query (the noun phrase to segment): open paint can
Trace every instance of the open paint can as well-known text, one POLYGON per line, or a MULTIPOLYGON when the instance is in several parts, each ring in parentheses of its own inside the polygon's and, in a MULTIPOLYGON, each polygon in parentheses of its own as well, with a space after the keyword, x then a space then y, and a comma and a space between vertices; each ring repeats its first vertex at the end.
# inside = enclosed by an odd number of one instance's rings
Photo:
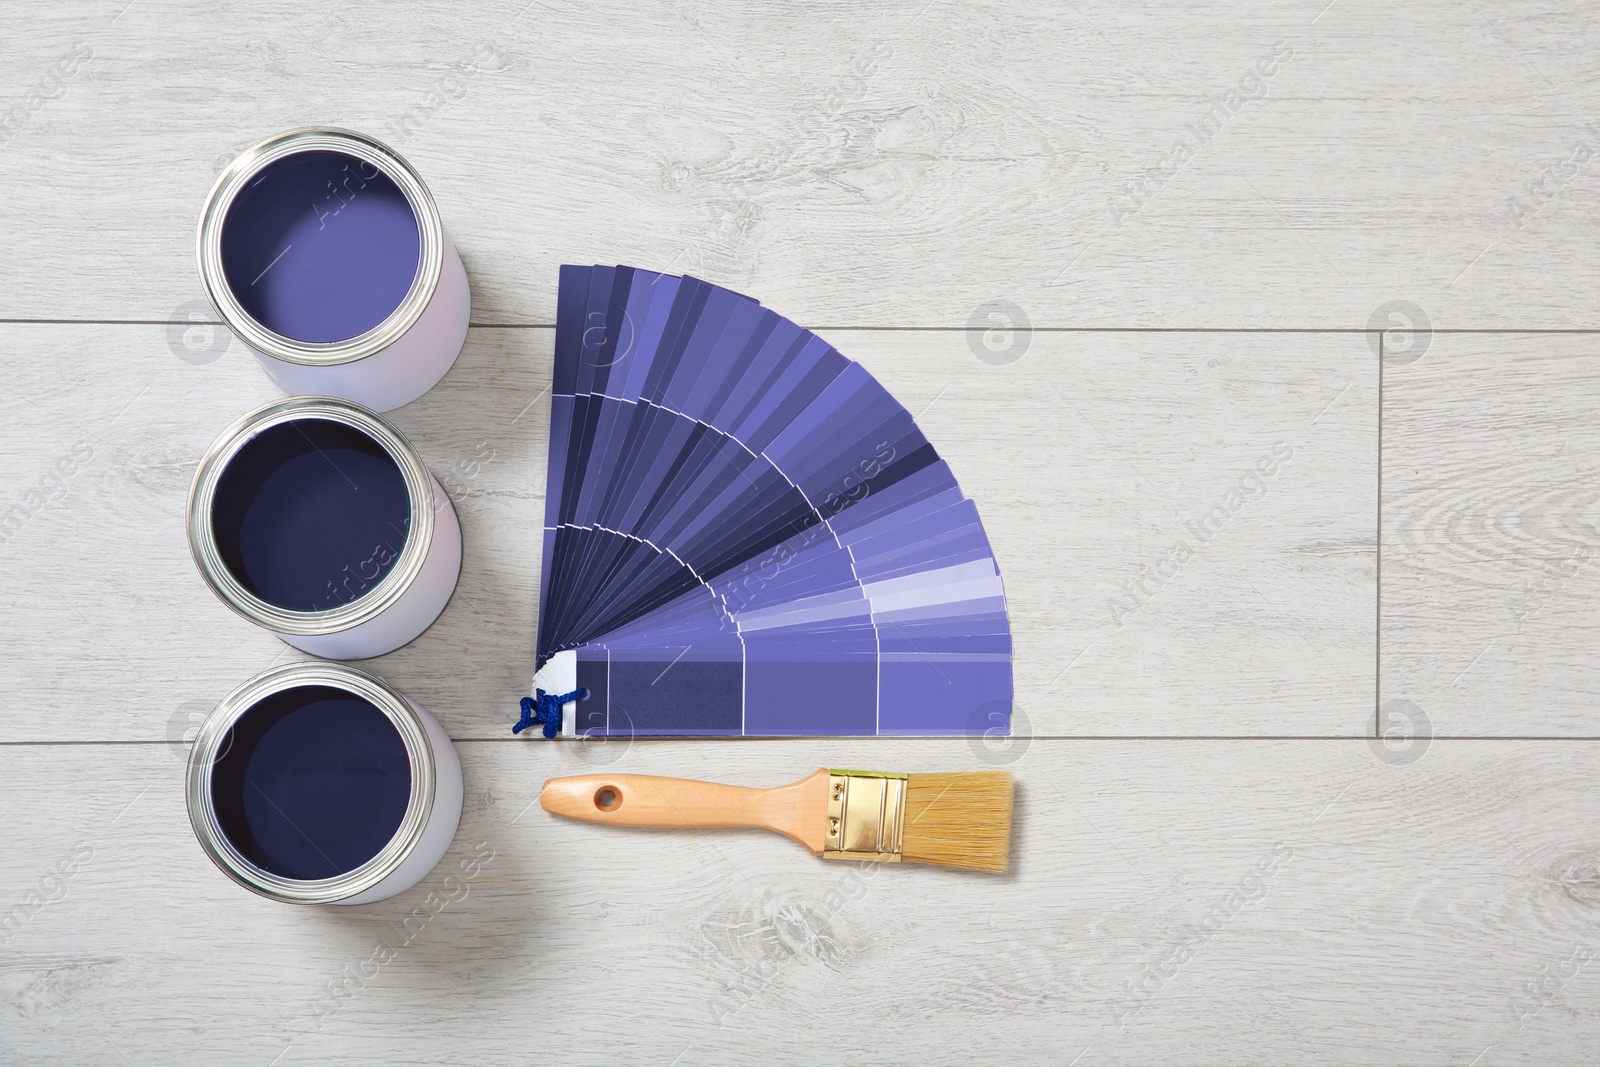
POLYGON ((436 719, 380 680, 343 664, 301 663, 270 670, 239 687, 215 708, 196 735, 188 766, 187 807, 196 838, 217 866, 234 881, 266 897, 297 904, 365 904, 395 895, 418 883, 444 856, 457 830, 463 802, 463 776, 454 746, 436 719))
POLYGON ((201 458, 188 500, 188 537, 200 575, 229 608, 306 652, 332 659, 359 659, 385 654, 408 643, 426 630, 445 608, 459 576, 462 547, 459 521, 447 495, 406 439, 380 415, 350 402, 326 397, 296 397, 268 403, 227 428, 201 458))
POLYGON ((445 231, 430 193, 410 165, 387 146, 357 133, 313 127, 282 134, 250 147, 223 171, 206 202, 199 227, 198 251, 201 279, 222 320, 256 353, 272 378, 289 394, 334 395, 386 412, 421 396, 447 372, 465 341, 471 297, 461 260, 445 231))

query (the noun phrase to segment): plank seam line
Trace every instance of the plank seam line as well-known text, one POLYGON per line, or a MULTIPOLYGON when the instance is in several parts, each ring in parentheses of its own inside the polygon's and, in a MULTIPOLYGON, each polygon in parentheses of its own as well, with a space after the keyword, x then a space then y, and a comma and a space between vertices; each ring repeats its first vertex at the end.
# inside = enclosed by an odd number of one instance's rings
POLYGON ((1378 332, 1377 435, 1377 455, 1375 574, 1375 657, 1373 738, 1382 737, 1382 658, 1381 649, 1383 606, 1382 577, 1383 513, 1382 499, 1383 485, 1383 432, 1384 348, 1385 336, 1383 330, 1378 332))
MULTIPOLYGON (((1108 742, 1310 742, 1338 741, 1370 744, 1373 738, 1366 735, 1225 735, 1031 735, 1014 737, 1018 741, 1060 742, 1077 741, 1108 742)), ((841 742, 864 743, 940 742, 950 744, 970 742, 971 738, 964 736, 937 737, 921 736, 860 736, 844 737, 819 735, 789 737, 728 736, 700 737, 686 736, 633 738, 634 743, 652 744, 723 742, 765 744, 788 743, 841 742)), ((190 742, 147 739, 98 739, 94 740, 24 740, 0 741, 0 748, 67 746, 157 746, 186 745, 190 742)), ((1600 735, 1434 735, 1428 740, 1447 742, 1600 742, 1600 735)), ((539 744, 519 737, 453 737, 454 744, 539 744)), ((563 738, 559 744, 577 743, 563 738)))
MULTIPOLYGON (((1041 327, 1030 327, 1030 333, 1185 334, 1297 334, 1320 335, 1367 335, 1372 331, 1362 328, 1314 327, 1114 327, 1099 326, 1079 327, 1041 327)), ((86 325, 223 326, 223 322, 207 320, 134 319, 19 318, 0 318, 0 325, 86 325)), ((1600 335, 1600 327, 1578 328, 1468 328, 1433 328, 1433 335, 1600 335)), ((834 325, 809 327, 814 332, 916 332, 967 333, 971 328, 963 326, 890 326, 834 325)), ((471 322, 470 329, 555 329, 555 323, 497 323, 471 322)))

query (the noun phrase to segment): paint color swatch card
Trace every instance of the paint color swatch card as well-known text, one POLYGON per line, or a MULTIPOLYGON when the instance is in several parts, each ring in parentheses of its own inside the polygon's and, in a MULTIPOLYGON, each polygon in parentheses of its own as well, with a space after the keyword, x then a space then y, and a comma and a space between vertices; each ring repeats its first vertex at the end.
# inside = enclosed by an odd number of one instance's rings
POLYGON ((742 295, 699 281, 624 267, 561 267, 535 684, 547 693, 584 687, 589 695, 566 706, 567 729, 590 735, 948 735, 1008 732, 1012 693, 1010 632, 1001 578, 977 511, 906 410, 876 380, 821 339, 742 295))

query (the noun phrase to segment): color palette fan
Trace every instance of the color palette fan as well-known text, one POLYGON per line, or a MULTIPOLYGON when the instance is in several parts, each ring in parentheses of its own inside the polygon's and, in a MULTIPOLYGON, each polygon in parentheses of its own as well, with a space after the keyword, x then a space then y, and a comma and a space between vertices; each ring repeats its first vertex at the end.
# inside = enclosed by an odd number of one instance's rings
POLYGON ((524 720, 582 735, 943 735, 1008 732, 1012 693, 1010 633, 1001 578, 977 511, 909 414, 872 376, 820 338, 744 296, 702 281, 619 266, 562 266, 560 274, 535 686, 542 703, 525 702, 524 720))

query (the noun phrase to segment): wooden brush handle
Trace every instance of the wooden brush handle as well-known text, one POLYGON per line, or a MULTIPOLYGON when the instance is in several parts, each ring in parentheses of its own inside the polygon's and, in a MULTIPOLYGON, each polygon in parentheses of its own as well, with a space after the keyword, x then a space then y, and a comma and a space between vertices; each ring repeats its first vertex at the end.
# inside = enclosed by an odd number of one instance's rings
POLYGON ((628 774, 610 775, 585 775, 547 780, 539 797, 544 809, 554 814, 588 821, 640 827, 691 828, 764 826, 762 803, 766 790, 684 779, 628 774))
POLYGON ((829 773, 821 770, 799 782, 769 789, 743 787, 686 779, 630 774, 596 774, 550 779, 541 788, 540 803, 549 813, 587 821, 634 827, 683 828, 751 827, 770 829, 787 835, 819 854, 824 844, 829 773))

